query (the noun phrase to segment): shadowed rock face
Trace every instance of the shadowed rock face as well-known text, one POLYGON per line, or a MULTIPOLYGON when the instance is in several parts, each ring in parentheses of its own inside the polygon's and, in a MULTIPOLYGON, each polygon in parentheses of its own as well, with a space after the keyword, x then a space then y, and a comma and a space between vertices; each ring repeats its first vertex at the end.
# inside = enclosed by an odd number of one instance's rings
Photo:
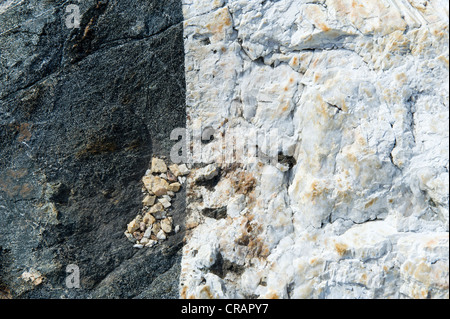
MULTIPOLYGON (((140 180, 147 169, 153 155, 168 156, 172 144, 168 138, 175 127, 184 127, 186 122, 183 35, 181 0, 131 0, 85 1, 79 4, 81 16, 80 29, 68 29, 65 23, 67 4, 63 1, 44 2, 31 0, 14 7, 15 1, 0 1, 0 267, 0 296, 28 298, 93 297, 122 298, 178 298, 178 269, 183 231, 172 237, 162 247, 135 251, 123 234, 127 223, 140 210, 142 197, 140 180), (81 289, 66 289, 66 266, 75 263, 80 269, 81 289), (44 280, 38 286, 20 276, 35 269, 44 280)), ((184 212, 184 195, 179 193, 175 201, 174 223, 182 224, 184 212)))

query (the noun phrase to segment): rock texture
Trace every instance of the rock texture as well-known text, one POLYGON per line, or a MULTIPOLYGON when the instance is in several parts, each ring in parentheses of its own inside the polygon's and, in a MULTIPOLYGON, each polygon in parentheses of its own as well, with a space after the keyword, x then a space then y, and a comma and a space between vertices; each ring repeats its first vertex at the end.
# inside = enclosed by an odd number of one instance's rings
POLYGON ((448 298, 449 274, 449 88, 448 1, 442 0, 101 0, 72 1, 81 10, 80 28, 69 29, 66 24, 68 1, 0 0, 0 298, 390 298, 448 298), (188 161, 177 166, 158 159, 171 157, 171 131, 187 126, 189 135, 200 133, 203 141, 190 140, 188 161), (80 290, 65 286, 66 267, 73 263, 80 268, 80 290), (143 207, 150 212, 136 219, 143 207), (170 217, 159 214, 170 208, 170 217))
POLYGON ((448 298, 449 276, 449 89, 448 1, 439 0, 307 0, 227 0, 183 0, 188 126, 193 131, 209 129, 214 137, 201 145, 201 152, 194 152, 191 159, 194 169, 188 188, 187 243, 183 250, 180 294, 186 298, 448 298), (274 143, 257 142, 257 159, 251 158, 244 151, 236 161, 224 161, 225 137, 233 134, 241 139, 249 139, 275 131, 274 143), (205 175, 213 178, 205 183, 205 175), (217 165, 212 173, 211 162, 217 165))
MULTIPOLYGON (((149 166, 152 155, 168 156, 171 148, 170 133, 175 127, 184 127, 186 122, 182 12, 181 2, 177 0, 132 0, 72 1, 79 6, 81 16, 80 29, 67 29, 66 22, 68 1, 11 1, 0 1, 0 296, 27 298, 93 297, 122 298, 153 296, 164 298, 178 298, 178 280, 182 232, 173 236, 161 246, 146 250, 134 250, 123 233, 127 224, 142 208, 141 180, 149 166), (76 264, 80 270, 81 289, 68 289, 65 284, 68 264, 76 264)), ((173 212, 174 223, 182 224, 185 201, 181 191, 177 196, 177 209, 173 212)))

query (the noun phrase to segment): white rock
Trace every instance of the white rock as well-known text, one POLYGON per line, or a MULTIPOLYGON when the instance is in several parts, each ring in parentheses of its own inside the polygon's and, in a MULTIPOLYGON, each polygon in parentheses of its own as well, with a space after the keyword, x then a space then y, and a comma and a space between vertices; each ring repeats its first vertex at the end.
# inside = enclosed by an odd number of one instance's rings
POLYGON ((144 233, 143 238, 149 239, 152 233, 152 227, 148 227, 144 233))
POLYGON ((171 191, 168 191, 167 194, 168 195, 171 197, 174 197, 175 195, 175 193, 171 191))
POLYGON ((183 165, 179 165, 178 170, 179 168, 179 176, 184 176, 189 174, 190 172, 191 171, 187 168, 186 164, 181 164, 183 165))
POLYGON ((141 249, 144 248, 144 245, 140 244, 135 244, 137 245, 132 246, 137 249, 141 249))
POLYGON ((150 247, 154 247, 157 243, 157 241, 153 240, 149 240, 149 241, 146 245, 145 247, 152 248, 150 247))
POLYGON ((161 229, 158 233, 157 235, 156 235, 159 240, 166 240, 167 238, 167 237, 164 231, 161 229))
POLYGON ((157 200, 160 202, 158 203, 161 203, 166 210, 168 208, 172 206, 171 205, 170 201, 165 198, 161 198, 157 200))
POLYGON ((211 180, 219 174, 219 170, 215 164, 211 164, 207 166, 198 170, 196 173, 195 178, 195 182, 199 182, 211 180))
POLYGON ((213 189, 187 183, 186 244, 183 249, 180 294, 183 298, 244 298, 249 295, 265 298, 448 298, 449 165, 448 4, 437 0, 428 1, 426 6, 417 1, 337 0, 317 1, 299 0, 259 1, 230 0, 226 1, 183 0, 186 81, 187 127, 190 132, 211 126, 217 130, 214 140, 202 147, 206 154, 192 154, 193 159, 209 157, 195 164, 207 165, 213 163, 224 168, 223 176, 213 189), (219 254, 228 262, 245 266, 242 276, 229 272, 224 281, 210 272, 219 254), (243 154, 239 160, 225 157, 241 153, 223 146, 227 137, 237 136, 236 147, 257 137, 258 154, 243 154), (226 207, 229 218, 217 220, 201 216, 202 207, 226 207), (290 167, 272 162, 280 154, 294 158, 298 165, 290 167), (254 177, 255 183, 245 190, 241 185, 247 173, 254 177), (271 130, 276 139, 269 140, 271 130))

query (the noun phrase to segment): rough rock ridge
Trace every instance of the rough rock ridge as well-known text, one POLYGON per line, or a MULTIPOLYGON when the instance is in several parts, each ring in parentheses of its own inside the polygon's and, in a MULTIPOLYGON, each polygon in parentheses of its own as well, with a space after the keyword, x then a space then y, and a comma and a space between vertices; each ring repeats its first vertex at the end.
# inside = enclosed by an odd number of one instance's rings
POLYGON ((192 131, 210 130, 215 137, 200 145, 202 152, 193 152, 194 171, 214 162, 219 174, 207 184, 189 179, 186 227, 189 231, 183 251, 180 294, 184 298, 449 298, 449 90, 448 2, 441 0, 281 0, 277 1, 259 0, 183 0, 188 127, 192 131), (275 143, 257 143, 258 157, 251 159, 245 151, 237 161, 224 161, 224 138, 232 133, 240 139, 249 139, 276 131, 275 143), (278 163, 271 161, 276 155, 278 163))

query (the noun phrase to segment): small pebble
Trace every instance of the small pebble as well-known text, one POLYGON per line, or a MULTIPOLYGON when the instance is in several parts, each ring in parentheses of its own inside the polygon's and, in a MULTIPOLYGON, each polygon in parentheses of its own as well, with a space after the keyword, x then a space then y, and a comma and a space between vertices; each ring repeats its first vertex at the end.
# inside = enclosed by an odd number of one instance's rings
POLYGON ((131 234, 135 232, 135 231, 139 229, 140 225, 140 224, 135 218, 134 220, 130 222, 127 226, 127 231, 131 234))
POLYGON ((161 229, 166 233, 170 233, 172 230, 172 219, 170 218, 166 218, 161 221, 161 229))
POLYGON ((179 171, 181 176, 184 176, 189 174, 190 172, 191 171, 187 168, 186 164, 183 164, 179 166, 179 171))
POLYGON ((166 240, 167 238, 167 237, 164 231, 162 229, 158 232, 157 237, 159 240, 166 240))
POLYGON ((174 165, 169 166, 169 168, 172 174, 176 176, 177 177, 181 175, 181 173, 179 169, 179 166, 176 164, 172 164, 174 165))
POLYGON ((180 225, 176 225, 174 230, 176 234, 177 233, 180 231, 180 225))
POLYGON ((177 192, 180 190, 181 186, 181 184, 177 182, 175 183, 173 183, 169 185, 168 190, 176 193, 177 192))
POLYGON ((140 232, 137 231, 133 233, 134 238, 137 240, 141 240, 143 236, 144 235, 140 232))
POLYGON ((147 225, 152 225, 155 221, 156 220, 154 216, 151 214, 150 213, 146 213, 144 217, 143 222, 147 225))
POLYGON ((148 227, 143 236, 144 238, 149 239, 152 233, 152 227, 148 227))
POLYGON ((152 160, 152 165, 151 172, 154 173, 166 173, 167 171, 167 167, 165 163, 162 159, 154 158, 152 160))
POLYGON ((157 241, 155 240, 148 240, 150 241, 146 244, 147 245, 145 246, 150 248, 156 245, 157 243, 157 241))
POLYGON ((144 206, 150 206, 154 205, 154 204, 156 200, 156 196, 147 195, 142 202, 144 206))
POLYGON ((159 212, 160 212, 164 210, 164 207, 162 203, 159 202, 153 206, 149 211, 149 213, 153 214, 159 212))
POLYGON ((144 247, 142 244, 137 244, 133 246, 134 248, 141 249, 144 247))
POLYGON ((152 232, 156 237, 157 235, 161 229, 161 227, 159 223, 155 223, 152 228, 152 232))
POLYGON ((167 208, 171 207, 171 205, 170 201, 165 198, 162 198, 158 200, 163 206, 163 207, 167 209, 167 208))
POLYGON ((177 176, 176 176, 172 173, 169 171, 167 173, 167 178, 169 182, 176 182, 177 180, 177 176))

